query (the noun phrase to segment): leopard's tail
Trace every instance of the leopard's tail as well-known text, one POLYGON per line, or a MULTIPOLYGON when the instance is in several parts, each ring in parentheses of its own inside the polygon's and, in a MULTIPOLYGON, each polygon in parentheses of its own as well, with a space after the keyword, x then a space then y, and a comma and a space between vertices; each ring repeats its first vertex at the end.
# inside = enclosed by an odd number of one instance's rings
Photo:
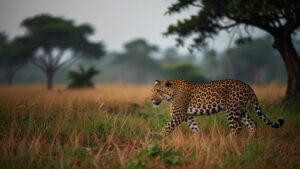
POLYGON ((274 122, 273 122, 267 118, 265 114, 263 114, 261 109, 258 103, 257 97, 256 96, 253 90, 251 89, 252 93, 251 91, 250 101, 251 103, 254 107, 257 114, 264 123, 273 128, 278 128, 282 127, 284 123, 284 119, 281 117, 279 117, 276 123, 274 122))

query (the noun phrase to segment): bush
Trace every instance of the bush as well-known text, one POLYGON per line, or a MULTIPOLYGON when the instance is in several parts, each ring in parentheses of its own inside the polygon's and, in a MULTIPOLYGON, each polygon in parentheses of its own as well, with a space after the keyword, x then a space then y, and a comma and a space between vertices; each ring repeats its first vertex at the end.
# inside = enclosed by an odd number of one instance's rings
POLYGON ((71 81, 71 82, 68 87, 71 88, 84 88, 89 87, 87 88, 94 87, 94 85, 92 81, 91 81, 94 76, 100 73, 100 71, 96 70, 93 66, 89 67, 86 71, 82 65, 79 65, 79 71, 72 71, 74 70, 69 71, 68 76, 68 77, 71 81))

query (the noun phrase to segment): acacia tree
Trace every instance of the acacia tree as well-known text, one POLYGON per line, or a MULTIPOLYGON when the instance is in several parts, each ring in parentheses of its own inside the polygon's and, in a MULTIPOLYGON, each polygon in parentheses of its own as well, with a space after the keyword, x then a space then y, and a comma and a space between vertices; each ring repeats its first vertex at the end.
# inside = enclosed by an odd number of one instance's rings
POLYGON ((4 77, 4 79, 8 82, 6 83, 10 85, 13 83, 13 79, 17 71, 24 65, 28 62, 31 56, 31 52, 33 48, 30 43, 26 43, 28 39, 23 37, 17 37, 10 41, 9 41, 4 33, 0 33, 0 64, 4 77))
POLYGON ((287 71, 288 79, 286 96, 300 97, 300 59, 293 45, 291 35, 296 32, 300 25, 300 0, 275 0, 254 0, 250 1, 242 0, 176 0, 168 9, 167 13, 170 14, 179 13, 186 9, 193 8, 198 8, 197 12, 188 19, 180 20, 175 24, 169 26, 165 35, 177 35, 177 42, 182 45, 185 39, 189 37, 193 38, 192 48, 197 48, 207 44, 207 40, 215 37, 221 30, 236 30, 243 26, 247 32, 247 27, 255 27, 263 30, 269 33, 274 38, 273 47, 279 51, 284 62, 287 71))
POLYGON ((100 42, 90 42, 87 37, 95 32, 90 25, 85 24, 79 25, 75 25, 73 21, 69 20, 59 17, 55 17, 44 14, 28 18, 26 18, 20 25, 26 29, 26 33, 24 36, 29 38, 28 43, 32 44, 35 48, 32 57, 32 63, 44 72, 46 76, 47 80, 47 88, 52 90, 53 84, 53 76, 61 66, 71 61, 72 59, 80 57, 90 57, 99 58, 104 55, 104 45, 100 42))

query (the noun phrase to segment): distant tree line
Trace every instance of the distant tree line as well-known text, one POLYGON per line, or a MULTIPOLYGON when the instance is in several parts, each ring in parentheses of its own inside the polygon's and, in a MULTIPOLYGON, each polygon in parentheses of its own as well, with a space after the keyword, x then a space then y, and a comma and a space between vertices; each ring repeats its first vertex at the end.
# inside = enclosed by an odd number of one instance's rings
POLYGON ((92 42, 87 38, 95 32, 90 25, 86 24, 76 25, 73 21, 58 17, 43 14, 28 18, 21 22, 21 26, 27 31, 24 35, 16 37, 10 40, 5 33, 0 33, 0 56, 1 82, 11 84, 14 78, 17 83, 38 83, 46 80, 48 89, 52 88, 53 82, 60 83, 68 83, 68 77, 71 81, 70 86, 92 86, 91 79, 102 70, 100 76, 93 78, 98 82, 149 83, 156 79, 168 79, 183 78, 195 82, 199 82, 227 78, 233 78, 242 80, 251 83, 257 83, 264 84, 275 80, 283 83, 287 78, 284 69, 284 64, 279 60, 273 58, 280 57, 278 52, 271 47, 272 39, 269 37, 264 37, 245 42, 235 46, 223 52, 218 52, 213 49, 205 48, 204 52, 200 53, 189 53, 183 54, 179 52, 177 48, 173 47, 165 49, 160 49, 156 44, 151 44, 144 39, 134 39, 125 43, 123 52, 106 52, 104 48, 103 42, 92 42))
MULTIPOLYGON (((220 53, 212 49, 207 49, 202 53, 202 57, 196 56, 196 54, 181 54, 176 48, 172 47, 165 49, 159 49, 158 45, 150 44, 145 39, 138 39, 132 40, 124 44, 124 52, 107 52, 101 60, 93 59, 82 57, 78 59, 70 64, 62 65, 57 74, 56 82, 61 83, 65 83, 69 82, 67 77, 71 77, 73 85, 82 83, 86 84, 90 82, 80 82, 80 72, 84 74, 84 67, 89 67, 94 66, 93 71, 101 70, 101 75, 94 78, 97 82, 147 83, 151 82, 155 79, 169 79, 182 78, 187 79, 193 82, 201 82, 226 78, 230 78, 239 79, 251 83, 265 84, 274 81, 283 82, 287 79, 284 69, 283 63, 279 60, 273 59, 279 55, 270 45, 271 41, 270 37, 266 37, 255 39, 246 43, 241 44, 220 53), (78 73, 74 73, 78 64, 82 65, 78 73), (73 69, 71 75, 69 69, 73 69)), ((22 70, 17 75, 17 82, 26 82, 26 80, 37 83, 43 81, 43 75, 37 71, 34 64, 28 64, 27 66, 23 66, 22 70), (30 73, 30 77, 25 75, 30 73)), ((21 65, 25 65, 23 61, 21 65)))
MULTIPOLYGON (((249 83, 262 84, 266 84, 275 81, 283 83, 287 80, 287 75, 285 71, 284 63, 280 60, 273 58, 280 58, 279 53, 271 47, 272 40, 270 36, 266 36, 243 43, 218 54, 216 51, 212 50, 207 51, 204 57, 203 64, 204 74, 212 79, 228 78, 239 79, 245 81, 249 83)), ((300 50, 299 46, 297 49, 300 50)))

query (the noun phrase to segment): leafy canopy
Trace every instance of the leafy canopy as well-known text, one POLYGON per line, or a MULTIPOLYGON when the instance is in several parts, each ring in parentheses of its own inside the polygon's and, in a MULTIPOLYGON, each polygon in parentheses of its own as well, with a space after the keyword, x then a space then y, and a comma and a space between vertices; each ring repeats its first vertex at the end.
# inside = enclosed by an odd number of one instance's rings
POLYGON ((32 51, 33 47, 31 43, 26 43, 28 42, 28 38, 26 37, 17 37, 10 41, 8 40, 6 35, 4 33, 0 33, 0 65, 5 67, 6 66, 18 66, 23 64, 27 62, 30 58, 32 54, 32 51))
POLYGON ((177 13, 179 13, 187 9, 196 8, 197 12, 186 19, 180 20, 175 24, 169 26, 167 30, 164 34, 167 35, 177 35, 176 39, 179 45, 184 45, 185 38, 190 37, 194 38, 191 46, 196 48, 207 45, 207 40, 215 37, 220 31, 224 30, 231 31, 235 28, 240 29, 239 26, 243 26, 248 33, 248 26, 252 26, 257 27, 268 32, 274 36, 284 28, 287 34, 294 32, 300 25, 300 0, 254 0, 250 1, 246 0, 177 0, 167 9, 167 14, 171 15, 177 13))
POLYGON ((41 14, 43 15, 39 15, 25 19, 20 25, 26 28, 26 32, 27 36, 31 38, 30 42, 35 44, 37 48, 38 46, 46 50, 51 50, 54 48, 67 49, 71 49, 76 52, 84 54, 84 56, 88 56, 99 57, 104 54, 104 45, 100 42, 90 42, 87 37, 93 34, 94 32, 93 28, 87 24, 75 25, 73 21, 58 17, 51 16, 46 14, 41 14))

